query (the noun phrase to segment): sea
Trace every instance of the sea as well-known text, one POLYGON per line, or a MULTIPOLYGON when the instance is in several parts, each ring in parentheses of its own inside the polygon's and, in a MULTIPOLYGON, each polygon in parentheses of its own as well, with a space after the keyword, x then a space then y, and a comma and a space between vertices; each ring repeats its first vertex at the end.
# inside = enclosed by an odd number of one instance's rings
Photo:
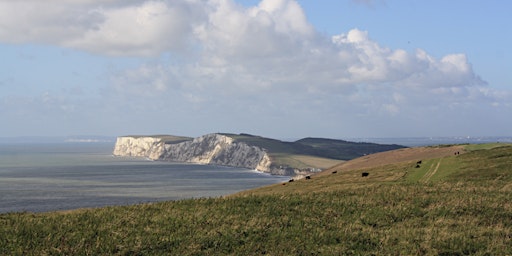
MULTIPOLYGON (((115 138, 100 139, 22 138, 12 139, 0 138, 0 213, 15 212, 44 212, 119 205, 124 205, 184 199, 218 197, 249 189, 287 181, 289 177, 271 175, 247 169, 217 166, 154 161, 142 158, 118 157, 112 155, 115 138)), ((370 142, 385 144, 397 144, 411 147, 431 145, 498 142, 512 143, 512 137, 436 137, 433 138, 348 138, 349 141, 370 142)))
POLYGON ((218 197, 249 189, 286 181, 289 177, 271 175, 247 169, 216 166, 155 161, 141 158, 117 157, 112 155, 114 142, 93 142, 33 143, 23 143, 0 143, 0 213, 15 212, 44 212, 119 205, 124 205, 184 199, 218 197))

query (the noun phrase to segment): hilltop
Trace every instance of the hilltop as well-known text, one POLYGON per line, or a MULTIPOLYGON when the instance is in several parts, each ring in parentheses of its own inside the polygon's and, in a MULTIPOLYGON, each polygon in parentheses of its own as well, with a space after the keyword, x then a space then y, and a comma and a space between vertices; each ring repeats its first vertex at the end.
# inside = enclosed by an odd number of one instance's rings
POLYGON ((365 142, 352 142, 344 140, 321 138, 313 138, 309 137, 290 142, 253 135, 247 134, 228 134, 222 134, 233 138, 237 141, 244 142, 248 144, 264 148, 272 154, 308 155, 339 160, 350 160, 365 155, 406 147, 394 144, 381 144, 365 142))

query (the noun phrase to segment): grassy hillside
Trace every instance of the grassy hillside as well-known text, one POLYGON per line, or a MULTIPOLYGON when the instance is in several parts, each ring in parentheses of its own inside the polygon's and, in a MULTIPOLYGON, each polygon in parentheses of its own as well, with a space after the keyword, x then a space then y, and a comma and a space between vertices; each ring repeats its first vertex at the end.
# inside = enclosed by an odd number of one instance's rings
POLYGON ((358 143, 341 140, 317 138, 306 138, 293 142, 288 142, 247 134, 223 134, 233 138, 237 141, 266 149, 273 161, 273 164, 277 166, 286 166, 299 169, 312 167, 317 168, 324 169, 333 165, 368 154, 396 149, 405 147, 398 145, 388 145, 369 143, 358 143))
POLYGON ((257 136, 246 134, 223 134, 233 138, 237 141, 245 142, 245 143, 267 149, 270 153, 275 154, 307 155, 340 160, 349 160, 357 157, 374 153, 396 149, 405 147, 398 145, 387 145, 381 144, 352 142, 341 140, 318 138, 306 138, 298 140, 294 142, 288 142, 257 136))
POLYGON ((352 142, 341 140, 318 138, 305 138, 295 142, 295 143, 312 147, 315 151, 315 155, 336 159, 347 160, 353 159, 365 155, 367 155, 379 152, 392 150, 405 147, 398 145, 391 145, 371 143, 361 142, 352 142))
POLYGON ((336 166, 312 178, 265 187, 222 198, 191 200, 53 213, 13 213, 0 215, 0 255, 113 255, 367 255, 512 255, 512 145, 464 146, 396 150, 380 156, 365 157, 336 166), (369 172, 368 177, 362 177, 361 172, 369 172))
POLYGON ((484 183, 502 180, 512 190, 512 145, 498 145, 484 144, 486 145, 448 146, 410 148, 384 152, 355 159, 332 167, 318 174, 312 176, 312 180, 302 180, 291 183, 278 184, 241 192, 235 196, 304 193, 310 193, 327 192, 340 189, 342 190, 376 185, 380 186, 389 185, 426 185, 430 186, 442 184, 461 183, 467 184, 472 183, 474 178, 481 178, 484 183), (362 177, 363 172, 369 173, 367 177, 362 177), (456 156, 456 152, 461 153, 456 156))

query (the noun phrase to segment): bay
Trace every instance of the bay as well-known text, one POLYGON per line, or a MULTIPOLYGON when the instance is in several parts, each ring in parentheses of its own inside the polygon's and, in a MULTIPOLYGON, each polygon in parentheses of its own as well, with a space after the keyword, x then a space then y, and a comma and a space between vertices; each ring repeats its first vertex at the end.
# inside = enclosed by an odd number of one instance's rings
POLYGON ((113 143, 45 143, 39 144, 20 143, 16 144, 0 144, 0 213, 25 211, 40 212, 118 205, 207 197, 216 197, 240 191, 286 181, 287 177, 269 175, 242 168, 151 161, 139 158, 117 157, 112 156, 113 143))

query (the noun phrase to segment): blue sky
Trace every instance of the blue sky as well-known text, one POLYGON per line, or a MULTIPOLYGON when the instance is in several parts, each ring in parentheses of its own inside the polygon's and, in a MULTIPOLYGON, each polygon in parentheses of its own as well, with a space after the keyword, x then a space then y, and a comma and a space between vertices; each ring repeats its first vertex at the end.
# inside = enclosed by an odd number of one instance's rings
POLYGON ((432 1, 350 0, 341 1, 271 0, 258 1, 236 0, 130 1, 110 0, 0 1, 0 137, 28 136, 83 135, 170 134, 194 136, 215 132, 249 133, 278 138, 297 138, 309 136, 338 138, 367 137, 464 136, 512 136, 512 79, 509 47, 512 43, 511 19, 512 4, 505 1, 476 1, 470 0, 432 1))

